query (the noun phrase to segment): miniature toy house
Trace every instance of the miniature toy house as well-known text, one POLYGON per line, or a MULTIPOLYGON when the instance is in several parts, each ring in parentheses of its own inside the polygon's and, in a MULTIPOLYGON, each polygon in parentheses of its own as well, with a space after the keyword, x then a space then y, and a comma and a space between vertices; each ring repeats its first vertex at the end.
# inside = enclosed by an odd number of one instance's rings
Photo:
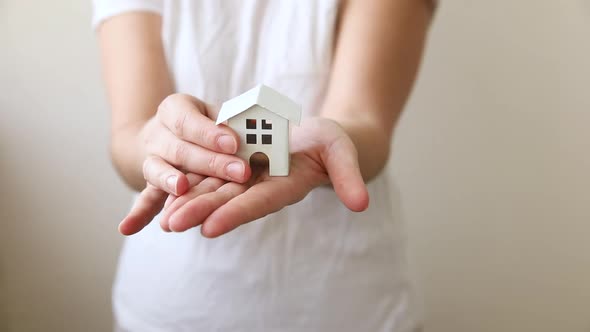
POLYGON ((251 155, 259 152, 265 154, 269 161, 269 175, 274 176, 287 176, 289 172, 289 124, 293 123, 299 125, 301 116, 301 107, 287 97, 264 85, 260 85, 241 95, 223 103, 217 119, 217 124, 224 122, 236 132, 240 138, 239 149, 235 155, 249 162, 251 155))

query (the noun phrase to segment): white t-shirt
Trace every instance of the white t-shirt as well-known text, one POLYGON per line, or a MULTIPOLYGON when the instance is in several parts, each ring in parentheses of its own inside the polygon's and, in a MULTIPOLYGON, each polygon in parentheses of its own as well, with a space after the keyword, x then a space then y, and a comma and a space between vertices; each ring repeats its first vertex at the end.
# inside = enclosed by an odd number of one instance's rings
MULTIPOLYGON (((332 189, 316 188, 301 202, 238 229, 217 239, 205 239, 196 228, 183 233, 163 233, 156 219, 139 234, 126 238, 113 291, 113 305, 118 328, 127 331, 294 331, 355 331, 409 332, 420 326, 416 318, 411 284, 406 273, 405 247, 398 196, 384 172, 368 185, 371 202, 368 210, 362 213, 351 213, 338 199, 332 189)), ((160 13, 163 17, 163 35, 167 58, 178 91, 191 94, 211 103, 221 103, 261 83, 271 86, 303 105, 304 117, 316 113, 324 93, 331 62, 335 23, 339 8, 339 0, 308 0, 288 1, 254 0, 94 0, 94 24, 98 25, 107 18, 127 11, 142 10, 160 13)))

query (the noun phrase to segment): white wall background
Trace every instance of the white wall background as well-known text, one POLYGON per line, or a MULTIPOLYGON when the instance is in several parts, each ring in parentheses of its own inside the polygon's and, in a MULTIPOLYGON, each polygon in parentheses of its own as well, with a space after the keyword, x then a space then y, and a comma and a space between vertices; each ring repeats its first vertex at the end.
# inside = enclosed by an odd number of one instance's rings
POLYGON ((108 158, 108 115, 97 63, 96 43, 90 27, 90 1, 65 1, 0 0, 0 194, 0 304, 4 309, 0 315, 0 331, 108 331, 111 327, 109 291, 121 239, 116 233, 116 223, 129 205, 130 197, 111 168, 108 158))
MULTIPOLYGON (((416 89, 398 131, 392 165, 402 189, 409 226, 411 257, 426 305, 428 331, 439 332, 585 332, 590 331, 590 42, 590 3, 586 0, 500 0, 490 1, 444 0, 432 30, 427 57, 416 89)), ((0 271, 0 331, 106 331, 110 329, 110 286, 122 237, 116 234, 116 223, 128 207, 130 194, 116 177, 107 158, 108 115, 100 79, 94 37, 89 27, 90 1, 0 0, 0 271)))

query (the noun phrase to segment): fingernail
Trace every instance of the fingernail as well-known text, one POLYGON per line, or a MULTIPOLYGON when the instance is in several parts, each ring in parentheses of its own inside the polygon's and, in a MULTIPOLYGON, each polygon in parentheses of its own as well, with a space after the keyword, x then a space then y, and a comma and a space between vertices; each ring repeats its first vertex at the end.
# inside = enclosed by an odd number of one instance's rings
POLYGON ((171 175, 173 176, 169 176, 166 180, 166 183, 170 191, 171 191, 174 193, 178 192, 177 191, 177 181, 178 177, 175 175, 171 175))
POLYGON ((218 143, 217 141, 219 147, 223 152, 232 154, 236 152, 237 148, 237 143, 234 137, 229 135, 224 135, 220 137, 219 136, 218 143))
POLYGON ((235 179, 239 179, 243 177, 244 170, 244 166, 239 162, 234 162, 229 164, 226 168, 226 173, 230 178, 235 179))

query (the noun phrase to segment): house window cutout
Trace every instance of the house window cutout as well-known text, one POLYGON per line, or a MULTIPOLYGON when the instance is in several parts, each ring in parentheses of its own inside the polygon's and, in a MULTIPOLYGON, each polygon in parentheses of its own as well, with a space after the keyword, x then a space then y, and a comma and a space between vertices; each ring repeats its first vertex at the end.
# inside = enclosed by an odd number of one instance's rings
POLYGON ((263 134, 262 137, 262 144, 266 144, 268 145, 272 144, 272 135, 267 135, 263 134))
POLYGON ((272 121, 270 120, 263 119, 262 122, 262 129, 267 130, 272 130, 272 121))
POLYGON ((257 144, 257 138, 255 134, 247 134, 246 137, 246 143, 249 144, 257 144))
POLYGON ((256 129, 256 119, 246 119, 246 129, 256 129))

